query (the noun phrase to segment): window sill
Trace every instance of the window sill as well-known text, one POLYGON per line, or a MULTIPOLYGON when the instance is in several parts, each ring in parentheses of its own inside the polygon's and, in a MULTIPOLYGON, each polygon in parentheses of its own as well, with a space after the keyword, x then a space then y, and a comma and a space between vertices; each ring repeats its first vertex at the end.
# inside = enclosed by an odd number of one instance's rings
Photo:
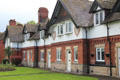
POLYGON ((63 35, 63 34, 59 34, 58 37, 64 36, 63 35))
POLYGON ((66 35, 72 34, 72 32, 66 32, 66 35))
POLYGON ((75 59, 74 64, 78 64, 78 61, 76 60, 75 59))
POLYGON ((104 61, 99 62, 101 61, 96 61, 95 65, 101 66, 105 65, 105 61, 103 62, 104 61))
POLYGON ((55 62, 60 63, 61 63, 61 60, 58 60, 55 62))
POLYGON ((105 62, 105 60, 96 60, 96 62, 105 62))
POLYGON ((39 60, 42 62, 44 62, 44 60, 39 60))

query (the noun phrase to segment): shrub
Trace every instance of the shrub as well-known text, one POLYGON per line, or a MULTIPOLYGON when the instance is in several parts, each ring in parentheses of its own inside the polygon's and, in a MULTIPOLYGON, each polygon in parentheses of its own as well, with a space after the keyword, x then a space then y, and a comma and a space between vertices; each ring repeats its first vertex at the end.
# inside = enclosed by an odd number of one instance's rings
POLYGON ((11 71, 15 70, 15 67, 10 65, 9 63, 9 65, 7 64, 8 65, 0 64, 0 71, 11 71))
POLYGON ((15 57, 11 58, 12 65, 13 64, 17 66, 22 63, 21 62, 21 60, 22 62, 21 57, 13 56, 15 57))

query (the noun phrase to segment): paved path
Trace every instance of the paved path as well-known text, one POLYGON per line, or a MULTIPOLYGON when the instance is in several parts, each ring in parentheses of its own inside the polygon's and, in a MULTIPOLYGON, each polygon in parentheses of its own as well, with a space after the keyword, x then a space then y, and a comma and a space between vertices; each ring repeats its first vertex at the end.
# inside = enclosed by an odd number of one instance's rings
POLYGON ((110 77, 106 76, 102 76, 92 75, 87 75, 91 77, 95 77, 99 79, 100 80, 120 80, 120 78, 110 77))
POLYGON ((33 73, 21 74, 9 75, 0 75, 0 77, 6 77, 17 76, 21 76, 32 75, 45 74, 51 74, 51 72, 41 72, 39 73, 33 73))

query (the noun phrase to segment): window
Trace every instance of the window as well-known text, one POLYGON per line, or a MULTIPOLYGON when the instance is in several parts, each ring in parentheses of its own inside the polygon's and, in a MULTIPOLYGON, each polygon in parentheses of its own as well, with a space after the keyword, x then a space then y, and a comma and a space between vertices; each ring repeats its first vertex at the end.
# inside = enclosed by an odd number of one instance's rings
POLYGON ((105 11, 98 11, 100 12, 96 12, 94 15, 94 23, 95 27, 96 25, 100 25, 104 20, 105 17, 104 12, 105 11))
POLYGON ((43 39, 45 35, 45 31, 43 30, 41 31, 40 32, 40 38, 43 39))
POLYGON ((63 24, 62 24, 58 26, 58 35, 63 35, 63 24))
POLYGON ((56 57, 57 61, 61 61, 61 49, 59 47, 56 52, 56 57))
POLYGON ((96 48, 96 61, 100 62, 98 61, 102 62, 100 61, 104 62, 104 48, 96 48))
POLYGON ((32 49, 31 51, 31 62, 32 60, 32 49))
POLYGON ((67 22, 66 25, 66 33, 71 33, 72 31, 72 26, 73 28, 72 22, 67 22))
POLYGON ((74 61, 78 61, 78 47, 74 47, 74 61))
POLYGON ((25 61, 25 57, 26 51, 23 51, 23 58, 25 61))
POLYGON ((44 52, 41 52, 41 61, 44 61, 44 52))

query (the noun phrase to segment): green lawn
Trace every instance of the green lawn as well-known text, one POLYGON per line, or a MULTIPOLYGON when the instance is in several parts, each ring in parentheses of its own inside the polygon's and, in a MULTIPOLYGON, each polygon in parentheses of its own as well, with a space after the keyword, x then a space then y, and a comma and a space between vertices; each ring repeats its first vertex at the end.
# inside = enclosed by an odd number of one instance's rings
POLYGON ((15 71, 1 72, 0 73, 0 80, 98 80, 98 79, 90 77, 79 76, 75 75, 68 74, 56 73, 52 73, 54 72, 50 73, 50 72, 38 69, 31 68, 21 67, 16 67, 16 70, 15 71))

